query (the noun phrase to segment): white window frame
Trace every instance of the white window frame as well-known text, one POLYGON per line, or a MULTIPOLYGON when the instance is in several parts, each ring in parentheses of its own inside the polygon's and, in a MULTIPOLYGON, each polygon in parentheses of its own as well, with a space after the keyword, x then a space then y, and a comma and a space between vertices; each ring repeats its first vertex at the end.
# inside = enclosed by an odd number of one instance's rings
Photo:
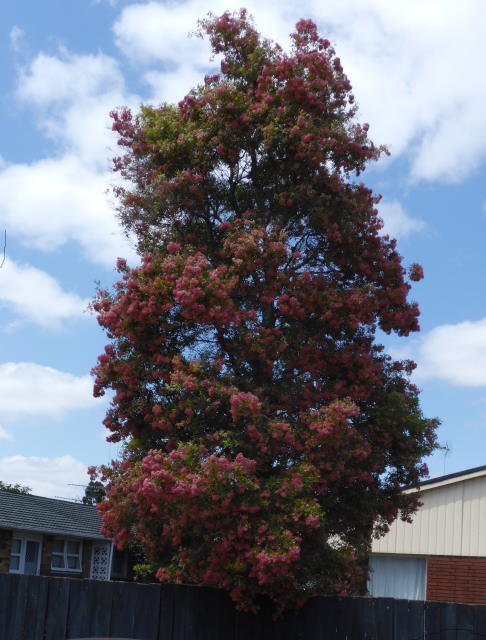
POLYGON ((12 555, 19 557, 19 569, 11 569, 9 565, 9 572, 16 574, 25 574, 25 555, 27 542, 34 542, 39 544, 39 552, 38 554, 36 571, 34 575, 39 575, 40 571, 41 558, 42 554, 42 537, 14 531, 12 535, 11 543, 14 539, 20 541, 20 553, 12 553, 12 545, 11 548, 9 563, 12 555))
POLYGON ((53 542, 63 542, 63 553, 51 551, 51 562, 50 569, 52 572, 67 573, 82 573, 83 567, 82 560, 83 562, 83 542, 81 539, 56 537, 53 542), (79 568, 68 568, 68 561, 67 563, 68 556, 75 556, 79 558, 79 568), (68 542, 73 542, 78 544, 79 554, 68 554, 67 549, 68 542), (53 560, 54 556, 61 557, 63 558, 63 567, 53 567, 53 560))

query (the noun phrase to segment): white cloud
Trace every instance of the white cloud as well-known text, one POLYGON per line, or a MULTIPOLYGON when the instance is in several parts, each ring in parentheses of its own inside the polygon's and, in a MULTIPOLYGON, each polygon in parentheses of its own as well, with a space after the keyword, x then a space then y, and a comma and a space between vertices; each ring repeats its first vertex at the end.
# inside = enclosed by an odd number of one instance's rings
POLYGON ((412 158, 412 179, 459 181, 476 167, 486 154, 486 137, 477 134, 486 125, 486 115, 482 106, 486 97, 486 79, 476 71, 473 60, 482 59, 484 48, 481 23, 486 17, 486 5, 476 0, 467 0, 459 5, 451 0, 412 0, 406 3, 391 3, 386 0, 367 0, 357 5, 351 0, 332 0, 323 6, 319 22, 328 24, 346 70, 352 81, 361 107, 362 116, 371 123, 373 136, 380 142, 388 144, 395 156, 408 151, 412 158))
POLYGON ((387 201, 382 200, 378 206, 379 214, 384 223, 383 232, 394 238, 403 238, 415 232, 420 231, 426 226, 422 220, 409 216, 397 200, 387 201))
POLYGON ((13 51, 17 52, 21 49, 22 43, 25 37, 25 33, 23 29, 15 25, 11 29, 9 34, 10 44, 13 51))
POLYGON ((77 55, 62 49, 58 56, 38 54, 29 65, 21 70, 18 81, 17 96, 21 103, 35 109, 37 122, 42 131, 50 138, 57 142, 62 153, 74 155, 84 163, 90 164, 102 171, 106 171, 112 156, 115 155, 116 137, 111 130, 110 111, 118 106, 125 105, 137 108, 141 99, 126 92, 125 82, 117 61, 113 58, 100 53, 96 55, 77 55))
POLYGON ((90 300, 80 298, 76 294, 64 292, 57 281, 50 275, 30 265, 19 265, 7 259, 2 269, 0 280, 0 306, 5 306, 10 309, 21 318, 38 325, 49 328, 57 328, 62 320, 73 318, 82 317, 90 300))
MULTIPOLYGON (((361 119, 370 121, 372 137, 378 142, 388 144, 395 158, 407 152, 411 159, 411 176, 413 180, 432 180, 459 181, 472 172, 486 155, 486 112, 483 107, 486 99, 486 76, 478 71, 476 61, 482 59, 484 51, 483 23, 486 19, 486 4, 478 0, 466 0, 459 4, 451 0, 410 0, 406 4, 385 0, 329 0, 323 4, 320 0, 293 3, 288 0, 270 0, 265 3, 249 0, 244 4, 254 16, 259 30, 286 46, 294 23, 303 16, 314 19, 323 33, 332 40, 352 82, 361 108, 361 119)), ((186 34, 194 30, 198 18, 204 17, 209 11, 219 15, 224 9, 237 10, 241 4, 235 0, 189 0, 178 3, 151 2, 131 4, 123 9, 113 28, 118 46, 129 57, 145 64, 157 61, 162 65, 146 73, 146 79, 165 93, 160 99, 171 100, 180 99, 182 87, 188 90, 208 58, 206 45, 196 38, 187 39, 186 34)))
POLYGON ((90 55, 75 55, 63 49, 58 57, 41 53, 37 55, 30 65, 21 71, 17 91, 18 96, 21 100, 43 107, 57 103, 73 102, 88 96, 101 95, 116 90, 123 90, 124 81, 116 60, 104 54, 90 55))
POLYGON ((417 362, 418 366, 416 374, 417 380, 438 379, 459 386, 479 387, 486 386, 486 318, 476 321, 466 321, 456 324, 446 324, 435 328, 424 335, 415 346, 413 357, 417 362))
POLYGON ((103 54, 78 56, 62 49, 58 56, 39 54, 19 74, 17 96, 20 102, 34 109, 37 122, 43 133, 57 143, 58 151, 55 156, 39 160, 31 164, 13 164, 0 167, 0 197, 2 204, 0 223, 8 229, 9 235, 18 238, 27 246, 46 251, 52 251, 72 240, 80 246, 87 260, 111 268, 119 255, 134 260, 135 253, 127 241, 116 218, 113 205, 106 192, 109 185, 119 179, 108 170, 110 157, 119 154, 109 118, 110 110, 124 104, 137 108, 140 100, 125 91, 125 83, 116 60, 103 54))
MULTIPOLYGON (((167 5, 156 2, 149 2, 144 4, 131 4, 124 9, 113 27, 116 43, 128 58, 143 65, 163 61, 163 68, 150 69, 143 74, 144 79, 151 89, 150 102, 157 104, 163 102, 177 102, 183 98, 191 88, 202 83, 204 75, 210 70, 214 73, 219 70, 219 64, 210 61, 211 52, 207 39, 202 39, 193 35, 197 27, 197 20, 204 17, 209 11, 204 2, 185 3, 188 13, 181 16, 180 6, 167 5)), ((210 9, 216 13, 221 13, 227 8, 223 2, 216 2, 210 9)))
POLYGON ((80 245, 86 258, 93 263, 111 267, 118 256, 134 258, 134 253, 122 232, 105 190, 110 183, 111 175, 98 173, 82 164, 74 155, 60 158, 41 160, 30 165, 24 164, 10 165, 0 171, 0 199, 2 206, 0 213, 0 226, 7 229, 9 235, 19 238, 27 246, 46 251, 53 251, 69 241, 74 241, 80 245))
POLYGON ((4 482, 32 487, 32 494, 52 497, 78 498, 84 494, 82 487, 68 486, 72 484, 87 485, 89 480, 86 471, 88 466, 70 455, 66 455, 54 458, 44 457, 30 457, 19 455, 0 458, 0 479, 4 482))
MULTIPOLYGON (((108 114, 115 108, 121 106, 131 106, 136 113, 139 107, 139 100, 134 101, 131 97, 123 95, 117 92, 109 92, 102 95, 85 97, 82 101, 70 104, 61 115, 56 113, 44 119, 42 125, 47 135, 58 142, 60 147, 66 155, 74 155, 88 167, 93 167, 101 174, 106 173, 111 166, 111 160, 116 155, 120 155, 120 150, 116 145, 116 140, 111 128, 112 123, 108 114)), ((113 181, 113 176, 109 175, 105 185, 113 181)))
POLYGON ((14 439, 13 435, 0 425, 0 440, 9 441, 15 440, 14 439))
MULTIPOLYGON (((206 65, 210 54, 210 50, 206 40, 195 37, 187 38, 188 34, 194 32, 197 26, 197 20, 204 17, 209 10, 205 7, 208 3, 198 1, 185 2, 180 5, 152 2, 132 4, 124 8, 119 18, 113 26, 116 42, 127 56, 142 62, 149 62, 160 59, 178 66, 181 60, 187 61, 196 66, 200 64, 206 65)), ((223 6, 221 2, 215 2, 212 9, 217 13, 217 5, 223 6)))
POLYGON ((182 65, 182 64, 171 71, 159 72, 154 70, 145 73, 143 77, 146 83, 151 88, 151 93, 149 102, 156 105, 164 102, 173 103, 179 102, 188 92, 193 87, 197 86, 201 81, 207 70, 202 71, 189 65, 182 65))
POLYGON ((81 409, 89 409, 99 405, 104 400, 93 398, 92 392, 92 380, 89 375, 78 376, 46 366, 28 362, 8 362, 0 365, 0 398, 2 398, 2 418, 17 419, 23 416, 47 416, 60 418, 69 411, 81 409))

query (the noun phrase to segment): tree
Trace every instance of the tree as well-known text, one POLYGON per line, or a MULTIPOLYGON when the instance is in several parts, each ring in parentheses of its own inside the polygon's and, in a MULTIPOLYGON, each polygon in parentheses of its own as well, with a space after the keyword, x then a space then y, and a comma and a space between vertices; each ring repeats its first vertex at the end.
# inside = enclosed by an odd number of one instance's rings
POLYGON ((31 487, 21 485, 17 483, 13 484, 0 481, 0 490, 12 492, 12 493, 25 494, 23 495, 29 494, 33 491, 31 487))
MULTIPOLYGON (((209 37, 214 53, 221 56, 221 73, 207 78, 177 105, 143 106, 136 117, 124 108, 111 114, 125 155, 115 159, 115 167, 132 186, 118 189, 120 222, 136 237, 142 263, 135 269, 119 258, 120 280, 112 291, 100 291, 93 305, 110 340, 95 369, 95 395, 115 391, 104 424, 112 431, 111 440, 124 442, 123 458, 103 470, 108 499, 101 504, 105 530, 123 547, 135 536, 156 568, 159 580, 223 587, 242 608, 255 608, 262 596, 274 600, 278 610, 300 603, 316 593, 355 593, 363 579, 362 556, 368 552, 372 532, 382 533, 399 513, 406 519, 418 506, 416 494, 401 492, 405 485, 417 486, 428 470, 421 460, 434 449, 436 421, 423 418, 418 402, 418 392, 409 379, 414 363, 393 361, 375 341, 376 328, 403 336, 419 329, 417 305, 406 300, 410 289, 395 240, 382 235, 376 205, 379 199, 355 177, 384 151, 368 140, 368 126, 355 123, 356 108, 349 81, 328 41, 319 37, 312 21, 301 20, 296 26, 290 55, 271 42, 262 40, 244 11, 202 21, 201 32, 209 37)), ((413 264, 408 278, 419 281, 422 268, 413 264)))
POLYGON ((80 501, 84 504, 94 506, 100 503, 104 499, 105 495, 105 488, 102 482, 95 480, 91 480, 88 484, 85 489, 85 494, 80 501))

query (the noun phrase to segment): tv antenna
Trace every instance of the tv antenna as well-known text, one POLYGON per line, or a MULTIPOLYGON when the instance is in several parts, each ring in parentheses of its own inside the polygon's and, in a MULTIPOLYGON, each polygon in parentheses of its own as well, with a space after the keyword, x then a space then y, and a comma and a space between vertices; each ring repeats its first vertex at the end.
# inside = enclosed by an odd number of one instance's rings
POLYGON ((450 445, 449 447, 448 442, 445 442, 445 444, 442 448, 443 452, 443 475, 447 474, 446 473, 446 459, 451 450, 450 445))

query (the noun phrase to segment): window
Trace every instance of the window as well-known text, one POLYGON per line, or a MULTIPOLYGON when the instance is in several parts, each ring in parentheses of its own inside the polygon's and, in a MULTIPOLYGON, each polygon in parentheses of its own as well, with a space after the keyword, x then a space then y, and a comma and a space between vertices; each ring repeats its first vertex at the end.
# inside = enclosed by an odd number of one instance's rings
POLYGON ((11 544, 10 565, 9 570, 11 573, 38 574, 40 567, 40 554, 41 540, 34 537, 26 536, 20 534, 14 533, 11 544))
POLYGON ((389 597, 414 600, 425 600, 426 590, 426 561, 424 557, 400 555, 384 555, 372 554, 370 558, 370 578, 367 589, 372 597, 389 597))
POLYGON ((126 550, 120 551, 115 548, 113 551, 112 559, 111 574, 111 579, 118 578, 126 578, 127 576, 128 555, 126 550))
POLYGON ((52 547, 51 569, 57 571, 79 572, 82 570, 81 557, 81 541, 69 540, 54 540, 52 547))
POLYGON ((20 572, 20 568, 22 553, 21 555, 22 545, 22 540, 17 538, 13 538, 11 547, 10 568, 10 572, 20 572))

